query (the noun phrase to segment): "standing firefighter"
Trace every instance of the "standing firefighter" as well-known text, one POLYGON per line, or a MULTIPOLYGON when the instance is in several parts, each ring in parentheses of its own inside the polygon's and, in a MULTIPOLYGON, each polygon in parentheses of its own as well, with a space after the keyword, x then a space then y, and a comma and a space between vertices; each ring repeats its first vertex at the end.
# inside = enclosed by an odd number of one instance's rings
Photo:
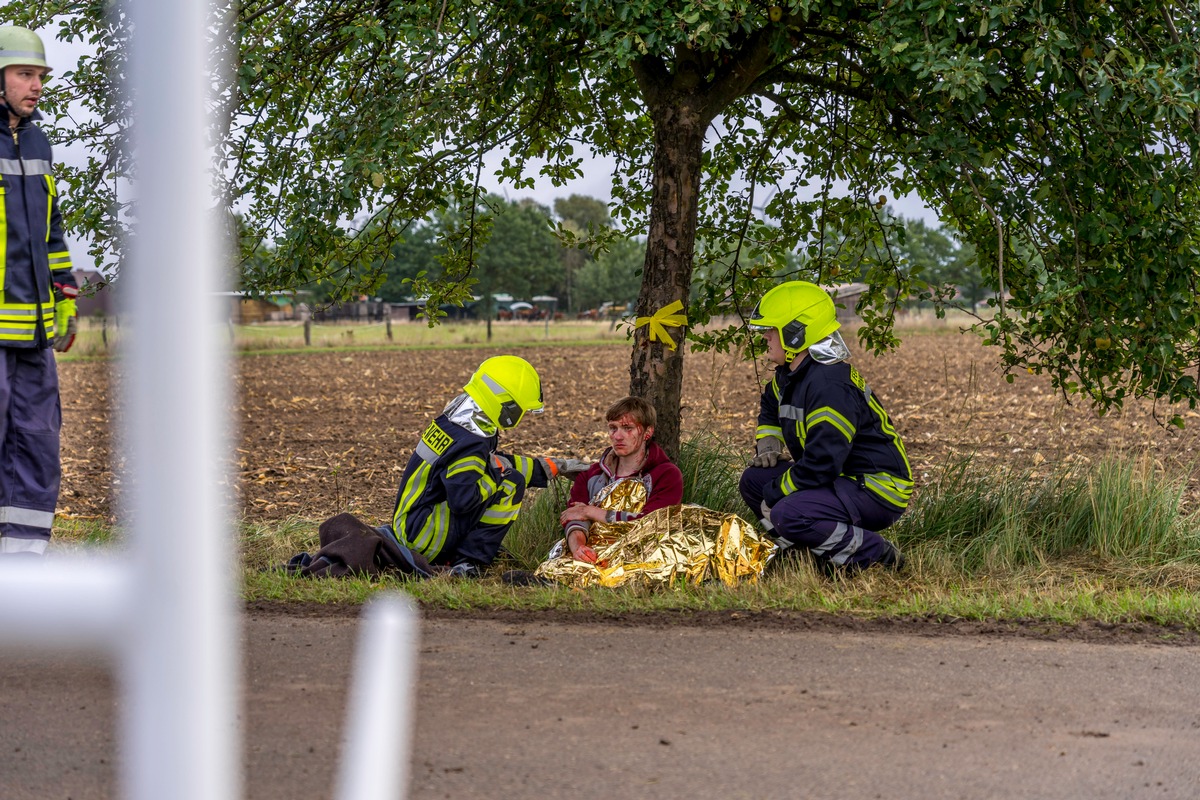
POLYGON ((50 347, 63 352, 71 346, 76 331, 75 302, 77 290, 63 234, 55 181, 51 173, 52 157, 50 143, 33 121, 41 118, 36 108, 49 70, 42 41, 33 31, 17 26, 0 27, 0 93, 7 108, 0 125, 6 125, 0 136, 0 190, 3 194, 0 234, 4 247, 0 276, 0 430, 0 553, 44 554, 50 538, 61 477, 59 444, 61 414, 56 366, 50 347))
POLYGON ((824 570, 856 571, 876 563, 899 570, 904 561, 897 548, 878 533, 900 518, 909 501, 914 483, 903 443, 882 406, 855 367, 848 363, 849 351, 841 337, 833 300, 818 285, 792 280, 765 293, 748 322, 767 339, 767 357, 779 366, 761 398, 756 434, 756 455, 740 478, 740 494, 782 547, 807 547, 824 570))
POLYGON ((401 479, 390 529, 400 544, 424 556, 431 565, 448 565, 451 576, 474 577, 495 559, 507 530, 516 519, 526 487, 546 487, 556 475, 569 476, 587 469, 587 463, 573 459, 534 458, 498 452, 499 430, 515 428, 527 413, 541 413, 543 405, 540 377, 530 364, 517 356, 505 355, 485 359, 459 394, 423 433, 401 479))

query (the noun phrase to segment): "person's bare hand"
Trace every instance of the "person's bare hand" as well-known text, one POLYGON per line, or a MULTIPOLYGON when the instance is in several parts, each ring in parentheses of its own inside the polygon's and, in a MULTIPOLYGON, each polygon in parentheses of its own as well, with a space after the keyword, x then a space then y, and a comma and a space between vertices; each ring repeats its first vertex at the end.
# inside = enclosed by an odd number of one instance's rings
POLYGON ((577 548, 572 554, 576 560, 591 564, 597 562, 597 552, 585 543, 577 548))
POLYGON ((564 510, 560 516, 560 524, 564 525, 570 521, 593 521, 590 511, 592 507, 588 505, 580 503, 575 503, 564 510))

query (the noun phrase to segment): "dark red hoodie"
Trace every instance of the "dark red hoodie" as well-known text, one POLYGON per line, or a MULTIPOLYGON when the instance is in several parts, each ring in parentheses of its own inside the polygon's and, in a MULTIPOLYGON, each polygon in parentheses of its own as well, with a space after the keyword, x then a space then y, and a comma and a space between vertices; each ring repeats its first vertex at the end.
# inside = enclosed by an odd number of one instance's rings
MULTIPOLYGON (((647 456, 641 468, 632 476, 622 476, 622 480, 633 476, 645 485, 647 490, 647 500, 641 512, 611 512, 609 522, 623 522, 637 519, 655 510, 681 503, 683 495, 683 483, 682 474, 678 467, 671 462, 664 451, 654 441, 647 443, 647 456)), ((570 503, 592 504, 592 500, 604 488, 619 479, 608 469, 607 462, 612 451, 611 447, 605 451, 600 460, 575 479, 570 496, 570 503)), ((587 528, 589 523, 575 520, 574 525, 587 528)))

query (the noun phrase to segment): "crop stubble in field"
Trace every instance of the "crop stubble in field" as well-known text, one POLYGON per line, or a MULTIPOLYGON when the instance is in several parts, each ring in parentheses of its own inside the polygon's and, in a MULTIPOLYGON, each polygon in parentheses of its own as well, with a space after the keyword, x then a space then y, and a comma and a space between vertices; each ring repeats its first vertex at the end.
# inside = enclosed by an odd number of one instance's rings
MULTIPOLYGON (((603 410, 628 389, 629 351, 623 346, 599 345, 497 349, 316 351, 306 354, 266 354, 237 358, 233 364, 233 408, 239 427, 232 467, 233 508, 244 519, 260 523, 288 518, 320 519, 350 509, 374 520, 390 513, 397 481, 419 433, 461 387, 482 358, 509 351, 531 360, 543 377, 546 411, 503 436, 502 446, 514 452, 595 457, 605 445, 603 410)), ((855 360, 903 436, 920 485, 954 455, 973 453, 977 459, 1045 472, 1063 462, 1095 461, 1109 451, 1148 452, 1163 466, 1192 473, 1200 432, 1200 413, 1182 411, 1189 424, 1183 432, 1158 424, 1151 402, 1132 402, 1122 413, 1099 417, 1084 404, 1067 405, 1043 377, 1020 373, 1010 385, 997 370, 993 354, 968 334, 907 332, 899 350, 876 359, 856 351, 855 360)), ((60 365, 64 420, 62 516, 113 519, 120 482, 110 435, 119 414, 109 361, 78 361, 60 365)), ((690 353, 687 360, 683 412, 684 436, 708 431, 750 452, 759 391, 769 371, 725 353, 690 353)), ((1193 505, 1197 490, 1191 481, 1186 502, 1193 505)), ((1159 420, 1179 409, 1158 408, 1159 420)))

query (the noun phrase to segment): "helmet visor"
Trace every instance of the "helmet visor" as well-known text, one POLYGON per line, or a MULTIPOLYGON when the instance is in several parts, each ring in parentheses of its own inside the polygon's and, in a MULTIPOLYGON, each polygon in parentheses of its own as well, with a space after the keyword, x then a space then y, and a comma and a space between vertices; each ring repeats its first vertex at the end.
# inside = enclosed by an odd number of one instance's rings
POLYGON ((748 326, 753 330, 761 330, 771 327, 764 324, 762 309, 762 300, 760 299, 757 303, 747 319, 748 326))

